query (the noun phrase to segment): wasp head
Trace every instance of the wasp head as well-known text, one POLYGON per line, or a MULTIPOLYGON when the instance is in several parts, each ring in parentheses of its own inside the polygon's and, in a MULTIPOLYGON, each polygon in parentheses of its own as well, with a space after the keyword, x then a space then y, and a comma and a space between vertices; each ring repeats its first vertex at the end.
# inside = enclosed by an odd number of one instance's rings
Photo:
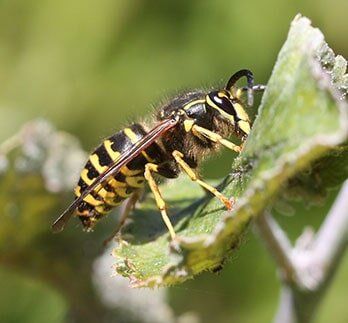
POLYGON ((218 115, 232 124, 235 128, 237 134, 241 135, 241 137, 246 137, 250 132, 251 125, 249 117, 242 104, 240 100, 236 97, 229 91, 225 89, 221 90, 213 91, 206 95, 206 105, 215 110, 218 115))

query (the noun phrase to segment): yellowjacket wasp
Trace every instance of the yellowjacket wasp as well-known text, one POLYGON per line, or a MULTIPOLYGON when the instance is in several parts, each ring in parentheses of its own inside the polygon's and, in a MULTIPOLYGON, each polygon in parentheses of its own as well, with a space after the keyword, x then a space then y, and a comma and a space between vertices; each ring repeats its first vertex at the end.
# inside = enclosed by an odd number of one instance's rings
POLYGON ((185 173, 194 181, 213 194, 230 210, 233 205, 233 200, 226 197, 215 188, 200 179, 195 171, 206 156, 217 150, 221 145, 236 152, 241 152, 241 147, 225 139, 234 134, 243 142, 250 132, 251 122, 241 99, 242 94, 246 92, 248 107, 253 104, 253 91, 263 91, 266 87, 262 85, 254 85, 254 79, 251 71, 244 69, 232 75, 224 89, 215 90, 208 93, 200 90, 189 91, 174 98, 166 104, 159 108, 154 125, 147 126, 135 123, 104 140, 91 154, 81 174, 75 190, 76 199, 52 225, 54 231, 61 231, 74 212, 79 217, 86 229, 92 229, 97 221, 126 199, 129 198, 118 227, 120 227, 139 198, 141 190, 147 182, 155 198, 159 210, 172 238, 175 239, 175 232, 167 213, 167 208, 153 175, 155 173, 167 178, 177 178, 181 170, 185 173), (239 88, 235 85, 243 76, 247 78, 247 86, 239 88))

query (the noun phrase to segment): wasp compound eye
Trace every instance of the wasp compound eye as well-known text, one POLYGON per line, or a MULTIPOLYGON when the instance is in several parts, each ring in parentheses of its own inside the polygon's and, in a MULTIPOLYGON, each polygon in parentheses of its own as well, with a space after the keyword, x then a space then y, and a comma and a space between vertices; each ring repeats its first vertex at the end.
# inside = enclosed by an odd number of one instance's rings
POLYGON ((215 106, 229 114, 232 115, 235 113, 235 110, 231 101, 225 93, 221 91, 215 91, 209 93, 208 96, 210 100, 215 106))

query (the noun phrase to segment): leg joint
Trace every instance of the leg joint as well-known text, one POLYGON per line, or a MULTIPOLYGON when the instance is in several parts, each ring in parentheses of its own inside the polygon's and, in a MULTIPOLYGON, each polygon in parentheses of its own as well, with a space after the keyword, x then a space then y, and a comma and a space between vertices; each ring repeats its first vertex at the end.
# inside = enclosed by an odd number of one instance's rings
POLYGON ((197 179, 197 175, 185 161, 183 158, 184 157, 183 153, 180 152, 175 150, 172 154, 176 161, 179 165, 191 179, 191 180, 196 181, 197 179))
POLYGON ((147 163, 145 166, 145 170, 144 175, 147 180, 152 179, 151 171, 152 172, 157 172, 158 170, 158 165, 151 163, 147 163))
POLYGON ((178 158, 182 159, 184 157, 183 153, 179 152, 181 151, 176 150, 172 152, 172 154, 175 159, 178 158))

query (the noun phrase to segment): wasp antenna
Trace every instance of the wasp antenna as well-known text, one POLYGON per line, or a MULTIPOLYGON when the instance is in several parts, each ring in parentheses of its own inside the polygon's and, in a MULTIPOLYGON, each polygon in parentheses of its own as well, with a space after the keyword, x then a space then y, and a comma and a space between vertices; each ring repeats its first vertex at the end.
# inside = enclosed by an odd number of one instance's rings
POLYGON ((253 74, 250 70, 246 69, 242 69, 231 76, 225 88, 227 90, 231 92, 232 92, 233 88, 234 88, 237 81, 244 77, 248 78, 247 79, 247 102, 248 106, 252 106, 253 104, 253 96, 254 78, 253 74))

